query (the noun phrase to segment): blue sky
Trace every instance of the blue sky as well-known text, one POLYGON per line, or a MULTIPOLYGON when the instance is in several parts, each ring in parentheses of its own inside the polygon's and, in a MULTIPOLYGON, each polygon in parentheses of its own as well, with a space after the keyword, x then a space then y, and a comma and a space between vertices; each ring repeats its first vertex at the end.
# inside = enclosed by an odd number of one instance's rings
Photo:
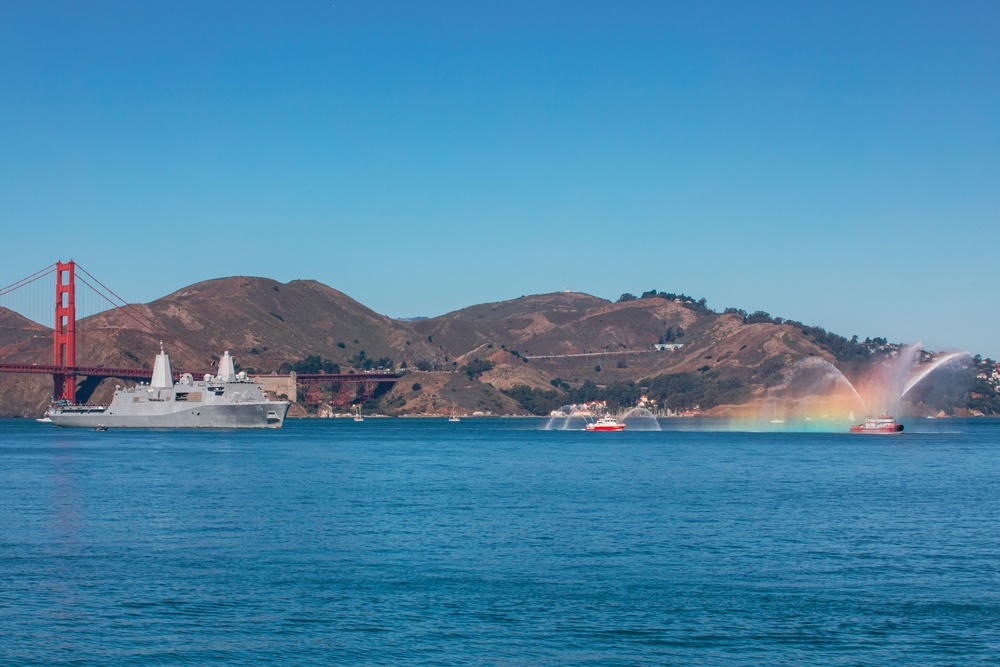
POLYGON ((0 284, 9 284, 59 259, 73 259, 129 301, 147 302, 199 280, 235 275, 317 279, 392 317, 437 315, 469 305, 570 288, 609 299, 654 288, 706 298, 710 307, 762 310, 836 331, 1000 358, 1000 305, 996 290, 1000 245, 1000 6, 992 2, 442 2, 327 1, 323 2, 0 2, 0 216, 8 248, 0 284))

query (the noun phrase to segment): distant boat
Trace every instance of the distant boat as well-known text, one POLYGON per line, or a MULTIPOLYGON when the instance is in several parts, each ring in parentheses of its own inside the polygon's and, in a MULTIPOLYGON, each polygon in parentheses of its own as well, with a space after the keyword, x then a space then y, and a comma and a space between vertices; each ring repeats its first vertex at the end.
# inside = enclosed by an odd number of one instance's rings
POLYGON ((452 408, 448 421, 451 422, 459 422, 460 418, 455 414, 454 409, 455 408, 452 408))
POLYGON ((40 418, 36 418, 36 422, 41 423, 52 423, 52 419, 48 416, 44 416, 40 418))
POLYGON ((357 407, 356 413, 352 419, 356 422, 362 422, 365 420, 364 419, 361 413, 361 407, 359 404, 357 407))
POLYGON ((585 429, 587 431, 621 431, 625 429, 625 423, 611 417, 603 416, 595 422, 587 422, 585 429))
POLYGON ((774 406, 774 418, 770 422, 776 424, 780 423, 784 423, 785 422, 784 418, 779 418, 777 412, 777 403, 775 403, 774 406))
POLYGON ((867 416, 862 424, 853 425, 849 428, 851 433, 882 434, 890 434, 902 432, 904 427, 900 424, 891 416, 885 413, 877 417, 867 416))

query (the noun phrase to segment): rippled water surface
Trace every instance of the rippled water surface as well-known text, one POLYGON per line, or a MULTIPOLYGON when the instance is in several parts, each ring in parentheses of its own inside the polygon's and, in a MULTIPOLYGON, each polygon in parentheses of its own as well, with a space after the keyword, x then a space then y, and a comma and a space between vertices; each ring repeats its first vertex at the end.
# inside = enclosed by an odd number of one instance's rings
POLYGON ((927 664, 993 663, 1000 653, 1000 422, 985 420, 920 420, 899 436, 855 436, 839 433, 713 431, 665 420, 662 431, 607 433, 543 430, 546 420, 290 420, 280 432, 64 430, 26 420, 0 422, 0 663, 57 665, 352 664, 392 665, 927 664))

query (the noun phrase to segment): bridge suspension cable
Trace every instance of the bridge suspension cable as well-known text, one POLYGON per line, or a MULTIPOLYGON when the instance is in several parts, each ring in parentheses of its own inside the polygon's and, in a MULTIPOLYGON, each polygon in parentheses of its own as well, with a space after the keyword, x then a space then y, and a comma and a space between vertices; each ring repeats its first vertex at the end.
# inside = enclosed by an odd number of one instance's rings
POLYGON ((175 335, 158 326, 133 305, 129 303, 78 264, 76 264, 77 270, 102 289, 99 289, 78 274, 78 280, 91 289, 94 293, 102 298, 109 304, 138 325, 144 331, 156 337, 169 340, 186 349, 196 357, 201 358, 206 356, 203 352, 196 349, 175 335))
MULTIPOLYGON (((54 263, 30 275, 0 289, 0 306, 16 313, 42 327, 49 327, 53 325, 52 316, 52 303, 56 264, 54 263)), ((9 330, 31 328, 11 323, 4 327, 9 330)))
POLYGON ((10 285, 0 288, 0 297, 4 296, 31 283, 41 279, 49 277, 57 263, 53 263, 48 266, 27 277, 21 279, 10 285))

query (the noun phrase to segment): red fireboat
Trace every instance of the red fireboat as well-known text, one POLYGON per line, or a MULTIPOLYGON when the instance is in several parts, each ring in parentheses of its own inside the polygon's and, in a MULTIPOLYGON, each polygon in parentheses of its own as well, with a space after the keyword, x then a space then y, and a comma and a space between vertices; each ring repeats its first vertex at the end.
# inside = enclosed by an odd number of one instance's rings
POLYGON ((887 412, 877 417, 869 416, 866 417, 864 423, 850 426, 850 433, 884 434, 890 434, 902 432, 904 427, 891 416, 887 412))
POLYGON ((587 423, 585 429, 587 431, 621 431, 625 429, 626 424, 611 417, 603 416, 596 421, 587 423))

